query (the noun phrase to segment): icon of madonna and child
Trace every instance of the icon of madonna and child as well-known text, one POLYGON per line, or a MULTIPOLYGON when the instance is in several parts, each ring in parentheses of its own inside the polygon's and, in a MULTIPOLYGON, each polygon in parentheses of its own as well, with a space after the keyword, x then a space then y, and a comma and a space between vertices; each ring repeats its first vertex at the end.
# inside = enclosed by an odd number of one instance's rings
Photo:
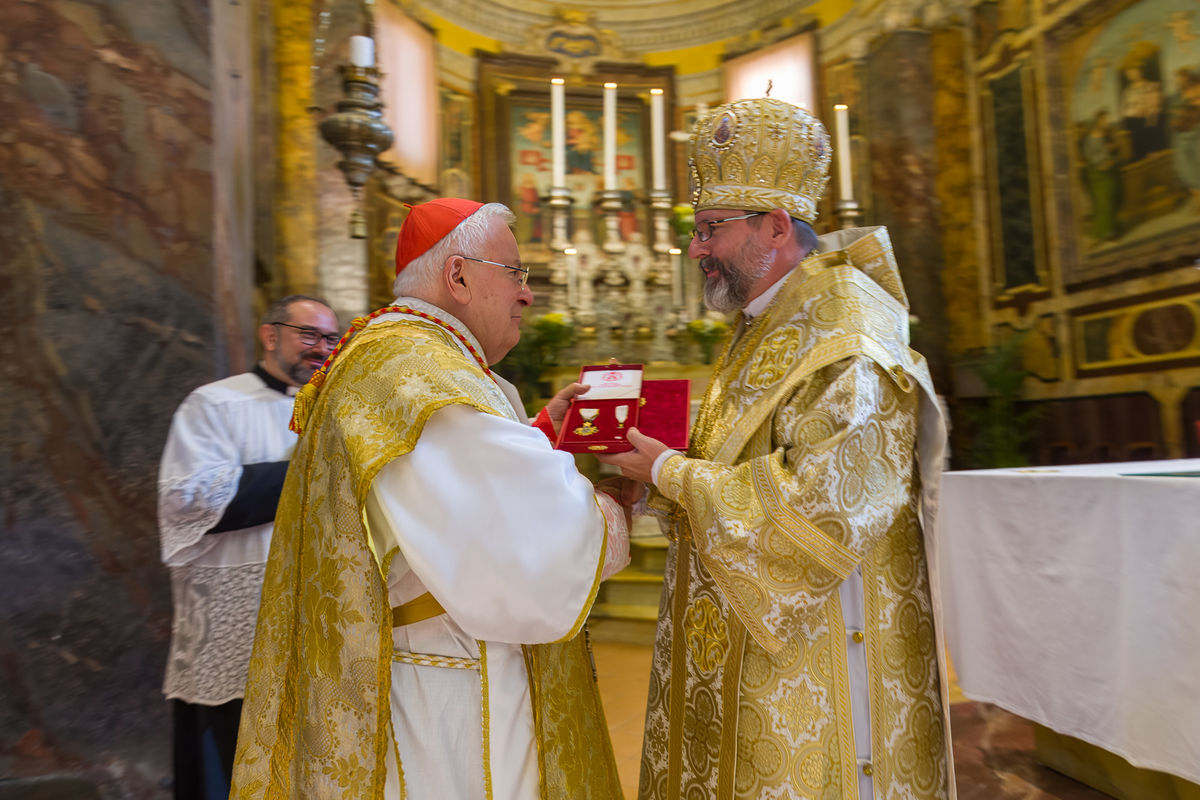
POLYGON ((1194 5, 1178 0, 1147 0, 1115 16, 1092 41, 1082 60, 1069 102, 1074 123, 1074 158, 1083 211, 1079 216, 1084 241, 1095 251, 1200 222, 1200 34, 1193 29, 1194 5))

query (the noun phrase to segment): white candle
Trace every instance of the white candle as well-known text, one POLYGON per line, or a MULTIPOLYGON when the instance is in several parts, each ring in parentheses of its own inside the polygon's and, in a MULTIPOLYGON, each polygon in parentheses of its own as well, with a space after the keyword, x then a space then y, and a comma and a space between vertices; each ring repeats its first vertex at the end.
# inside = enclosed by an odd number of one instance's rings
POLYGON ((849 201, 853 199, 853 184, 852 180, 850 138, 848 111, 848 106, 839 103, 835 108, 836 150, 839 184, 839 196, 842 201, 849 201))
POLYGON ((650 93, 651 118, 652 160, 652 189, 658 193, 666 190, 665 138, 663 89, 654 88, 650 93))
POLYGON ((564 78, 552 78, 551 83, 551 116, 552 138, 552 188, 565 188, 565 115, 564 78))
POLYGON ((673 247, 669 249, 669 253, 671 261, 672 301, 673 308, 678 309, 682 307, 683 303, 683 262, 681 249, 673 247))
POLYGON ((356 67, 367 68, 373 67, 375 63, 374 52, 374 43, 373 39, 367 36, 358 35, 350 36, 350 63, 356 67))
POLYGON ((578 275, 577 252, 575 248, 566 248, 564 252, 566 260, 567 302, 568 308, 573 309, 577 307, 578 303, 578 275))
POLYGON ((603 108, 604 118, 604 189, 610 191, 617 189, 616 171, 616 133, 617 129, 616 110, 616 83, 605 83, 603 108))

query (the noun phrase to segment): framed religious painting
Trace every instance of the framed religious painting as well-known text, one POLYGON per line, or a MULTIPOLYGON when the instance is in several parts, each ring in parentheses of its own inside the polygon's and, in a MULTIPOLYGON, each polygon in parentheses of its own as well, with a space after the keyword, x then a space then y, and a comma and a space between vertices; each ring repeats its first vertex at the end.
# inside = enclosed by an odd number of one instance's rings
MULTIPOLYGON (((589 240, 597 246, 604 241, 604 219, 599 209, 605 187, 603 83, 617 83, 615 154, 616 191, 620 192, 619 232, 623 241, 651 242, 652 226, 649 199, 651 168, 649 89, 663 88, 670 109, 671 73, 657 68, 597 63, 593 75, 564 74, 564 138, 565 186, 571 200, 569 220, 571 241, 589 240)), ((517 216, 515 231, 520 244, 549 247, 552 221, 549 204, 553 167, 550 79, 556 76, 553 59, 521 55, 481 56, 479 91, 479 115, 482 140, 480 152, 489 155, 481 161, 483 199, 507 204, 517 216)))
POLYGON ((1097 0, 1056 25, 1047 35, 1048 114, 1054 165, 1053 187, 1060 261, 1066 286, 1081 287, 1117 278, 1171 269, 1195 258, 1200 242, 1200 9, 1193 0, 1097 0))

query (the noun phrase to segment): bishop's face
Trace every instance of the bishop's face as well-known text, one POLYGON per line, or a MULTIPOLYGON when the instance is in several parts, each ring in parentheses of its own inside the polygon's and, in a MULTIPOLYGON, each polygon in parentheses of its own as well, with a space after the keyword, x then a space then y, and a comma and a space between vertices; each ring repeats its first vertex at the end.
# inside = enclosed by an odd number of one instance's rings
POLYGON ((756 212, 728 209, 707 209, 696 214, 696 229, 688 250, 689 257, 699 260, 699 266, 705 276, 704 296, 706 306, 714 311, 727 312, 743 308, 748 302, 755 284, 768 273, 773 263, 773 251, 764 239, 760 215, 756 212))

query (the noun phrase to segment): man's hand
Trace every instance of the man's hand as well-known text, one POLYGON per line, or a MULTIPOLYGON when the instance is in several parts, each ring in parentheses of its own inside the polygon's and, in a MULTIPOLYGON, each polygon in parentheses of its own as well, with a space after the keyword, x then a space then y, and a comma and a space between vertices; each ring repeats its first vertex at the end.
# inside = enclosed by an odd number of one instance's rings
POLYGON ((620 502, 623 506, 632 507, 638 503, 646 493, 646 486, 642 482, 621 476, 605 478, 597 482, 596 488, 607 492, 620 502))
POLYGON ((588 391, 590 387, 580 382, 573 382, 561 390, 546 404, 546 410, 556 433, 558 432, 569 408, 571 402, 575 397, 588 391))
POLYGON ((663 451, 670 449, 660 441, 644 435, 636 428, 630 428, 627 435, 627 441, 635 448, 631 451, 611 454, 597 455, 598 460, 606 464, 617 466, 624 477, 652 485, 651 470, 654 462, 663 451))
POLYGON ((627 529, 632 529, 632 507, 642 498, 646 491, 646 487, 642 482, 623 477, 611 477, 603 479, 596 484, 596 490, 606 493, 618 501, 621 505, 625 514, 627 529))

